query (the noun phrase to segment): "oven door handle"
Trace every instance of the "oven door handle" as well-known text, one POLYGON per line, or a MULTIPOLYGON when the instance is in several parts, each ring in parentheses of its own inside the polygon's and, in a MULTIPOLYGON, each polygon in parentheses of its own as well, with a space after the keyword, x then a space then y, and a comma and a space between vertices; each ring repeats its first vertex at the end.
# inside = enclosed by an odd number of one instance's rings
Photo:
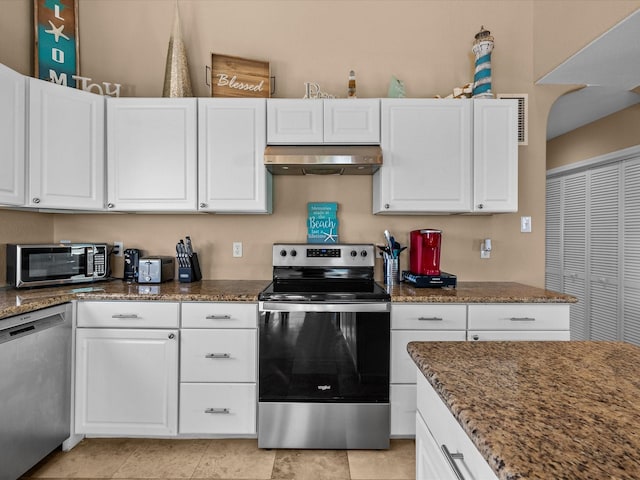
POLYGON ((259 302, 259 310, 262 312, 358 312, 390 312, 390 302, 343 303, 331 303, 327 302, 315 303, 276 302, 275 302, 259 302))

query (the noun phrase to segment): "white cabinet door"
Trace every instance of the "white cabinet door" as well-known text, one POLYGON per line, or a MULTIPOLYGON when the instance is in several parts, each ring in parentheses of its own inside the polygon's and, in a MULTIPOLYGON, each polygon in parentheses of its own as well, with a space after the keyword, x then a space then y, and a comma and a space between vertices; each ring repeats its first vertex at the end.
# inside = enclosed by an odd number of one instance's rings
POLYGON ((197 102, 195 98, 108 98, 107 103, 108 192, 108 209, 115 211, 197 211, 197 102))
POLYGON ((414 417, 416 437, 415 435, 416 459, 416 480, 457 480, 455 474, 444 458, 439 446, 428 429, 426 424, 419 414, 415 414, 414 417))
POLYGON ((28 204, 32 207, 89 210, 104 210, 105 175, 104 171, 105 153, 104 147, 105 101, 102 96, 36 79, 29 78, 29 199, 28 204))
POLYGON ((178 397, 178 330, 106 329, 89 329, 79 328, 76 332, 76 408, 75 417, 76 433, 81 434, 158 436, 156 435, 175 435, 177 431, 178 397))
POLYGON ((324 99, 324 143, 337 144, 380 144, 380 99, 324 99))
POLYGON ((381 99, 381 144, 383 152, 383 165, 373 176, 373 213, 447 213, 471 211, 471 154, 471 128, 472 100, 423 99, 381 99))
POLYGON ((267 143, 272 144, 322 144, 324 139, 323 126, 323 101, 319 99, 267 99, 267 143))
POLYGON ((473 102, 474 117, 473 128, 474 202, 473 211, 481 213, 516 212, 518 208, 518 107, 517 100, 498 100, 484 99, 473 102))
POLYGON ((26 140, 26 92, 27 78, 20 74, 0 64, 0 173, 0 204, 9 205, 23 205, 25 201, 25 182, 26 158, 25 154, 26 140))
POLYGON ((199 211, 251 213, 271 213, 271 174, 264 168, 264 150, 266 146, 266 99, 239 99, 198 99, 198 183, 199 211))
POLYGON ((395 437, 412 437, 416 435, 415 427, 416 409, 416 384, 390 384, 391 425, 390 434, 395 437))

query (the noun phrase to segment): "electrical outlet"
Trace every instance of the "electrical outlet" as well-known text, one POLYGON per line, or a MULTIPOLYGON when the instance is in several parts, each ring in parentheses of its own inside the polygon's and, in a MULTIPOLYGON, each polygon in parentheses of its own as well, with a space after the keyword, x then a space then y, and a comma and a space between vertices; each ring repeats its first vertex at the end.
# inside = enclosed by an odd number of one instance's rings
POLYGON ((114 255, 119 257, 123 256, 124 249, 123 246, 123 242, 121 241, 116 241, 118 242, 114 242, 113 249, 113 253, 114 255))
POLYGON ((243 255, 243 247, 242 242, 233 242, 233 257, 242 257, 243 255))
POLYGON ((529 216, 522 216, 521 219, 521 233, 531 233, 532 229, 531 221, 531 217, 529 216))
POLYGON ((483 259, 489 259, 490 257, 491 252, 486 250, 481 250, 480 254, 481 252, 480 258, 483 259))

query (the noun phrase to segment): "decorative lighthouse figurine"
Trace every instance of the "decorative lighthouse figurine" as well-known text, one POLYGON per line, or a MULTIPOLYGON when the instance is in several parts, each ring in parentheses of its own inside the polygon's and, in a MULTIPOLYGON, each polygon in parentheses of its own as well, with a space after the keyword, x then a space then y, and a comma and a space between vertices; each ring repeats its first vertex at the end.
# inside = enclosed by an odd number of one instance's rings
POLYGON ((491 80, 491 53, 494 47, 494 38, 490 35, 490 31, 486 30, 482 25, 480 31, 476 34, 472 49, 475 56, 475 67, 474 80, 472 94, 472 98, 493 98, 491 80))

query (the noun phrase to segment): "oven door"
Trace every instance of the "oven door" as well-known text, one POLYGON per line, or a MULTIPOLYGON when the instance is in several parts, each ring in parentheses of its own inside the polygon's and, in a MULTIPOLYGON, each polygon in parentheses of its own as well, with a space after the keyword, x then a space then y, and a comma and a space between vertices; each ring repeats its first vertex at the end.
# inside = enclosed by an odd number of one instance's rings
POLYGON ((388 302, 354 303, 347 304, 260 302, 259 339, 259 447, 265 448, 389 448, 389 432, 390 307, 388 302))

